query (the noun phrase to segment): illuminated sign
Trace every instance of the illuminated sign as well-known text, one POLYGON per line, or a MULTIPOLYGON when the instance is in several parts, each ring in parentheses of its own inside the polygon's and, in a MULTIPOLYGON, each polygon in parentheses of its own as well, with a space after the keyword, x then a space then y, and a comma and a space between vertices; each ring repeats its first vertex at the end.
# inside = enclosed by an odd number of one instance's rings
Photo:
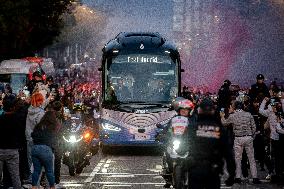
POLYGON ((139 56, 131 57, 133 56, 128 56, 127 58, 127 62, 132 63, 137 63, 135 62, 139 63, 137 62, 146 63, 161 63, 163 62, 158 62, 158 58, 157 56, 155 57, 156 56, 151 57, 145 56, 139 56))
POLYGON ((156 63, 161 64, 159 63, 168 64, 172 64, 171 58, 167 56, 154 55, 140 54, 135 54, 131 55, 118 55, 118 56, 114 58, 113 63, 156 63))

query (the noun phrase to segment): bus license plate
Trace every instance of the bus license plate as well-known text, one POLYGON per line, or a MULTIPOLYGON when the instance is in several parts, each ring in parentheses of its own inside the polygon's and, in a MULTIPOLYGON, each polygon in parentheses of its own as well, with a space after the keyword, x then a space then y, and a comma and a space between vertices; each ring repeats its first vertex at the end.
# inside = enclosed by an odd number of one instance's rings
POLYGON ((145 134, 139 133, 140 134, 135 134, 135 140, 146 140, 150 139, 150 136, 145 134))

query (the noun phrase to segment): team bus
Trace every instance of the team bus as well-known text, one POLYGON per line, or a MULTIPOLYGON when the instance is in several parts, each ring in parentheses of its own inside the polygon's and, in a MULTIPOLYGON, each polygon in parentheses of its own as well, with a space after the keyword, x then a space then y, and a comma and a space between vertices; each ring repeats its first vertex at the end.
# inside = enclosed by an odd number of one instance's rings
POLYGON ((176 113, 171 108, 171 101, 181 93, 181 65, 180 56, 176 46, 166 40, 158 33, 130 33, 124 32, 119 34, 112 40, 107 43, 103 49, 102 64, 99 70, 102 71, 102 103, 100 123, 100 142, 103 149, 104 150, 111 146, 159 146, 159 142, 155 141, 155 137, 159 129, 163 128, 176 113))

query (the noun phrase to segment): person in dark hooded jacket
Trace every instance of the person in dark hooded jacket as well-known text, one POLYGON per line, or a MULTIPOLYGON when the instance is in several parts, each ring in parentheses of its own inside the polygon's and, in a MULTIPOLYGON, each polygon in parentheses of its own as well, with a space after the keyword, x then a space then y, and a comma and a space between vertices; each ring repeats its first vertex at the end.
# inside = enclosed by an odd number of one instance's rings
POLYGON ((17 119, 17 115, 15 112, 16 97, 14 95, 10 95, 5 97, 3 101, 3 105, 5 113, 4 114, 0 116, 0 173, 2 173, 3 162, 4 163, 6 163, 7 168, 11 178, 12 184, 14 189, 20 189, 21 187, 20 175, 19 170, 19 154, 18 149, 19 151, 21 140, 20 142, 21 130, 19 123, 17 119))
POLYGON ((218 102, 217 100, 218 111, 222 110, 221 109, 221 108, 228 109, 230 105, 232 98, 231 100, 232 92, 231 93, 230 88, 231 82, 229 80, 225 80, 223 84, 219 90, 218 93, 218 102))

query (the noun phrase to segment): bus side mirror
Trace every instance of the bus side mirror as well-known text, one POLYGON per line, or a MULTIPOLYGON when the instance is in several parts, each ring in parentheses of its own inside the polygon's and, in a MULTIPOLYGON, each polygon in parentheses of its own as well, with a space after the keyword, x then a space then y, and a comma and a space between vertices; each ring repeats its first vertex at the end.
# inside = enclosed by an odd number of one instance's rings
POLYGON ((185 72, 185 70, 183 69, 181 69, 181 72, 185 72))
POLYGON ((99 69, 98 67, 98 71, 102 71, 103 70, 101 66, 99 69))

